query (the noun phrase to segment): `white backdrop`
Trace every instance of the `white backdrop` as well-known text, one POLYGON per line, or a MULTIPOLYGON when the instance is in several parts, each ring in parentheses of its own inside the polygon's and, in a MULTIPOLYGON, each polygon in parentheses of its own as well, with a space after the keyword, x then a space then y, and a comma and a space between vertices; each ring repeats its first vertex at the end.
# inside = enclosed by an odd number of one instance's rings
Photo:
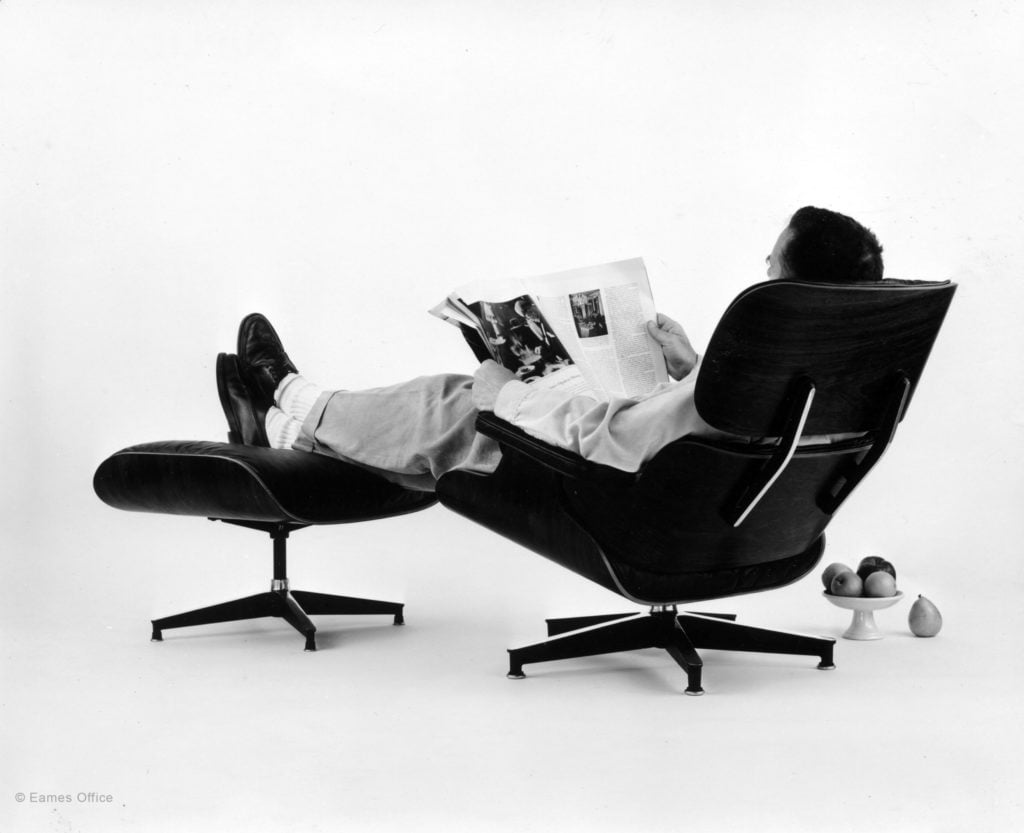
POLYGON ((171 438, 223 439, 213 374, 215 353, 232 350, 238 318, 256 309, 272 318, 300 369, 327 387, 371 386, 433 371, 473 371, 472 358, 454 330, 425 314, 452 286, 473 278, 530 274, 639 255, 650 261, 659 308, 685 323, 699 350, 730 298, 763 276, 763 259, 791 212, 809 203, 850 213, 878 233, 891 277, 957 279, 960 289, 896 448, 838 521, 834 537, 854 552, 877 548, 950 597, 1021 591, 1022 310, 1023 9, 1010 3, 639 2, 217 2, 137 3, 3 0, 0 4, 0 256, 4 462, 1 496, 4 584, 21 592, 0 613, 7 627, 66 608, 127 520, 98 503, 91 490, 91 474, 104 456, 130 443, 171 438), (45 585, 46 599, 24 595, 45 585))
MULTIPOLYGON (((962 285, 898 448, 899 496, 908 516, 942 519, 930 545, 961 537, 993 556, 1009 544, 1021 493, 1021 213, 1021 13, 1007 4, 867 3, 845 11, 812 3, 412 3, 15 3, 0 3, 2 229, 4 433, 9 443, 2 507, 29 541, 52 525, 54 507, 90 519, 99 512, 88 479, 101 457, 131 442, 178 437, 219 438, 223 432, 213 381, 213 356, 232 347, 238 318, 253 309, 270 315, 303 372, 331 387, 373 386, 420 373, 473 368, 456 333, 424 313, 454 285, 474 277, 528 274, 641 254, 651 262, 659 308, 683 321, 701 346, 730 297, 763 275, 762 259, 793 209, 810 202, 847 212, 873 228, 883 242, 890 276, 955 279, 962 285)), ((18 559, 11 569, 32 575, 39 564, 18 559)), ((862 500, 890 506, 883 488, 862 500)))

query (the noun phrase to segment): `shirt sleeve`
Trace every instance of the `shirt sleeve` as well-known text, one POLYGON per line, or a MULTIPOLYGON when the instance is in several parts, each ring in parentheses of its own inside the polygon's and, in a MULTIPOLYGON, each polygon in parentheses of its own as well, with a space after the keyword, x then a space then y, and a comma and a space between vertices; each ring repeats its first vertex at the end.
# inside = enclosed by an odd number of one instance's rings
POLYGON ((570 450, 590 460, 632 472, 667 443, 686 435, 707 435, 715 433, 697 414, 693 397, 697 373, 696 368, 680 381, 661 384, 645 397, 601 399, 591 395, 568 396, 559 390, 545 390, 517 380, 506 383, 499 392, 495 404, 495 415, 523 429, 528 434, 556 446, 570 450))

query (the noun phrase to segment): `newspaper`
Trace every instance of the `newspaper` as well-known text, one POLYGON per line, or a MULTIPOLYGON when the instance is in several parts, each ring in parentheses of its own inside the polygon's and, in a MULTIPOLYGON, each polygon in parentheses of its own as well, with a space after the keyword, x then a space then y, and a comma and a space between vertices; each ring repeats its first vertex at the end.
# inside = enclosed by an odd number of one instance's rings
POLYGON ((637 258, 527 278, 476 281, 457 288, 429 312, 442 319, 477 332, 493 359, 525 381, 548 388, 566 389, 570 393, 588 392, 599 397, 632 397, 648 393, 659 383, 669 380, 661 347, 647 334, 646 323, 656 316, 646 268, 641 258, 637 258))

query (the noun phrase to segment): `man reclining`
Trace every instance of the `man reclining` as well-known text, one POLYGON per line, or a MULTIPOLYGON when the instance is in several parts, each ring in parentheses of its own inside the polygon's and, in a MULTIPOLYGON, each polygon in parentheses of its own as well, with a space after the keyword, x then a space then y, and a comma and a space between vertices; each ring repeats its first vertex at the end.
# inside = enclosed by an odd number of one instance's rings
MULTIPOLYGON (((687 435, 720 436, 695 410, 694 388, 700 361, 681 325, 664 315, 647 324, 649 332, 662 348, 671 379, 642 397, 604 399, 536 388, 489 359, 471 376, 448 374, 426 376, 386 387, 357 391, 325 390, 299 374, 268 319, 256 312, 243 319, 239 331, 237 361, 242 378, 231 378, 231 364, 218 362, 218 386, 229 427, 244 443, 327 454, 368 469, 404 487, 430 491, 444 473, 457 469, 488 473, 496 468, 502 454, 496 442, 474 430, 477 411, 488 410, 533 436, 596 462, 633 472, 665 445, 687 435)), ((825 209, 806 207, 796 211, 767 258, 767 278, 846 284, 882 280, 882 249, 873 233, 851 218, 825 209)))

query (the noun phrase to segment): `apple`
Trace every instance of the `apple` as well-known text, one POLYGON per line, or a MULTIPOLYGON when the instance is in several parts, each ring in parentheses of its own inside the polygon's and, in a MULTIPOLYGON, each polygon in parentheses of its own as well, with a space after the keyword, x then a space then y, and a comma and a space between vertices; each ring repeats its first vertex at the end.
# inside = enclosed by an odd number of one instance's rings
POLYGON ((863 591, 865 596, 872 597, 890 597, 896 595, 897 591, 896 582, 895 578, 889 573, 880 569, 869 574, 863 584, 863 591))
POLYGON ((829 565, 822 574, 821 579, 826 590, 830 590, 833 578, 841 572, 846 571, 852 571, 850 567, 840 562, 836 562, 829 565))
POLYGON ((896 575, 895 569, 891 562, 879 556, 868 556, 861 560, 856 571, 859 577, 864 581, 873 572, 880 570, 887 572, 895 579, 896 575))
POLYGON ((863 581, 857 574, 851 570, 845 570, 834 577, 830 586, 830 593, 837 596, 845 596, 856 597, 861 595, 863 588, 863 581))

